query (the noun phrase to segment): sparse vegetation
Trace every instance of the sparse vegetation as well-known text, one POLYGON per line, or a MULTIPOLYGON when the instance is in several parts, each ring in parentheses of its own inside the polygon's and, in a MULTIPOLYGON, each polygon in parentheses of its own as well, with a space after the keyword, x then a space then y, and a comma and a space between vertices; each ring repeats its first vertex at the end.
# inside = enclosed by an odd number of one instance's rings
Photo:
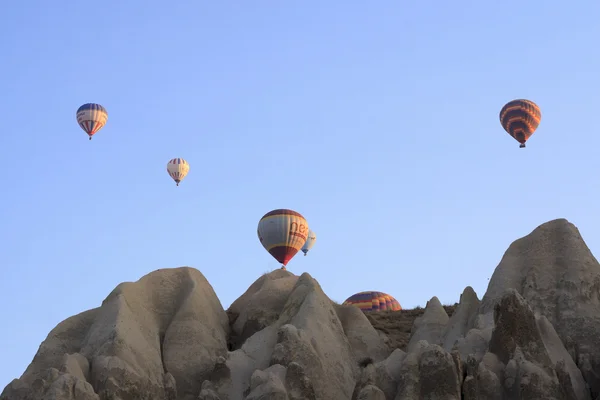
MULTIPOLYGON (((405 351, 411 336, 414 320, 425 313, 425 308, 419 307, 415 307, 414 309, 410 309, 397 311, 367 312, 365 314, 375 329, 384 333, 389 339, 389 345, 392 350, 398 348, 405 351)), ((458 303, 451 306, 447 305, 442 306, 450 318, 454 312, 458 303)))

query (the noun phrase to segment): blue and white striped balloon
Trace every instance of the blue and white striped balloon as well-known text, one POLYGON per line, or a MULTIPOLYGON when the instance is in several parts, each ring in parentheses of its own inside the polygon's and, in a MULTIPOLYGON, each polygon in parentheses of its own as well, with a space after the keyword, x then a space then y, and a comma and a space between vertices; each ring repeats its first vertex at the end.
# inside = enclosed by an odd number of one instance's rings
POLYGON ((76 114, 77 121, 80 126, 88 135, 91 141, 92 136, 105 126, 108 116, 106 109, 101 105, 93 103, 87 103, 79 107, 76 114))

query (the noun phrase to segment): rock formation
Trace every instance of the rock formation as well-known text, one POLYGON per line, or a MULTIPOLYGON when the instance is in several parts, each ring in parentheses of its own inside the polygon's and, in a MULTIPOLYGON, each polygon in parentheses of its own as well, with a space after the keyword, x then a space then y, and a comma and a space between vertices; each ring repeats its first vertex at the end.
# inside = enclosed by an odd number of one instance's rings
POLYGON ((9 384, 0 395, 0 400, 254 400, 263 399, 382 400, 419 399, 438 400, 488 400, 531 399, 600 400, 600 266, 579 234, 578 229, 563 218, 543 224, 527 236, 512 243, 496 269, 481 302, 470 286, 465 289, 451 316, 434 296, 406 332, 407 315, 418 315, 415 309, 368 316, 356 308, 338 305, 331 301, 309 274, 296 275, 279 269, 260 277, 226 312, 201 272, 188 267, 155 271, 136 282, 119 284, 99 307, 69 318, 51 331, 23 375, 9 384), (393 326, 399 326, 402 334, 392 337, 393 326))

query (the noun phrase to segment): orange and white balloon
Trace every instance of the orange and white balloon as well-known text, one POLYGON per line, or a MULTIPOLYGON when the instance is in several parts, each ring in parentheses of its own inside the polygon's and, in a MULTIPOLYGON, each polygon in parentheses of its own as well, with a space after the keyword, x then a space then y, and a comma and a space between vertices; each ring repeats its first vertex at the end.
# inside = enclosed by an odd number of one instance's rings
POLYGON ((260 241, 264 248, 285 268, 287 264, 301 249, 306 242, 309 230, 308 224, 305 218, 299 213, 295 211, 287 209, 276 209, 264 215, 260 220, 258 224, 257 233, 260 241))
POLYGON ((189 171, 190 167, 188 162, 182 158, 174 158, 169 161, 167 165, 167 171, 171 177, 176 183, 177 186, 179 186, 179 183, 185 178, 189 171))

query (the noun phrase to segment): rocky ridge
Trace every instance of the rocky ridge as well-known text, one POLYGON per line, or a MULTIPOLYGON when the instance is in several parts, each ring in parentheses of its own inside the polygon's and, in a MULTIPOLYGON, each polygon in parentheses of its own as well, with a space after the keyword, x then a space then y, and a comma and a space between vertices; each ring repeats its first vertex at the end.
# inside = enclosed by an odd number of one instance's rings
POLYGON ((497 267, 481 301, 471 287, 465 289, 456 308, 443 307, 434 296, 421 313, 414 310, 367 316, 356 308, 334 304, 309 274, 296 275, 279 269, 259 278, 226 312, 201 272, 187 267, 154 271, 136 282, 119 284, 99 307, 68 318, 51 331, 21 378, 13 380, 0 395, 0 400, 193 400, 321 399, 326 400, 398 400, 403 399, 484 400, 535 399, 600 400, 600 267, 575 226, 562 218, 541 225, 530 234, 512 243, 497 267))

